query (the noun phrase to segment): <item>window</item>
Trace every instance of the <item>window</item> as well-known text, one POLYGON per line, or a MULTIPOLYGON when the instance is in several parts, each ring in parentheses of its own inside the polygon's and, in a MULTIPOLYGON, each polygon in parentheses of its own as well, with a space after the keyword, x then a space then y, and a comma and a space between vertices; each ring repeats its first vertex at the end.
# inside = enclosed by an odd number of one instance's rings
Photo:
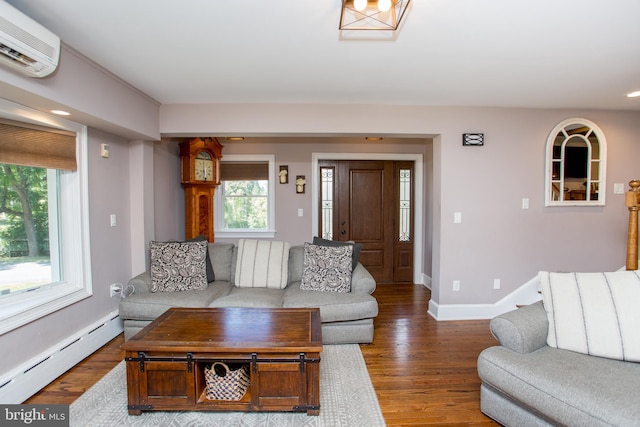
POLYGON ((0 231, 0 261, 4 268, 0 269, 0 335, 91 295, 91 285, 87 207, 86 127, 5 101, 0 99, 0 231))
POLYGON ((572 205, 577 206, 604 205, 606 190, 605 180, 606 160, 606 142, 602 131, 593 123, 585 119, 575 118, 565 120, 556 126, 549 135, 547 142, 546 188, 546 206, 563 206, 572 205))
MULTIPOLYGON (((4 267, 0 271, 0 295, 29 291, 46 284, 59 281, 58 254, 57 233, 49 231, 49 199, 57 201, 58 175, 56 169, 49 169, 0 163, 0 261, 4 267)), ((54 217, 50 224, 55 230, 57 221, 54 217)))
POLYGON ((321 203, 321 229, 320 234, 322 238, 329 240, 333 240, 333 227, 334 205, 334 181, 335 167, 320 167, 321 183, 320 191, 321 203))
POLYGON ((398 234, 398 240, 401 242, 407 242, 411 241, 411 198, 412 192, 411 183, 412 179, 411 174, 412 170, 408 168, 400 168, 399 173, 399 185, 398 198, 399 204, 398 223, 399 227, 398 234))
POLYGON ((216 190, 215 203, 215 237, 274 237, 274 178, 274 167, 275 160, 273 155, 225 155, 220 164, 221 184, 216 190))

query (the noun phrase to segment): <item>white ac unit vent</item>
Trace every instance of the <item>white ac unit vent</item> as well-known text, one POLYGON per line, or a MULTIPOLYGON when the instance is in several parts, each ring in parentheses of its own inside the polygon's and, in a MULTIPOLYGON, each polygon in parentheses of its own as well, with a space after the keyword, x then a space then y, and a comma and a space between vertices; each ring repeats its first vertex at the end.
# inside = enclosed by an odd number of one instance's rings
POLYGON ((44 77, 54 72, 58 64, 60 53, 60 38, 44 27, 4 1, 0 1, 0 64, 5 64, 26 74, 33 77, 44 77))

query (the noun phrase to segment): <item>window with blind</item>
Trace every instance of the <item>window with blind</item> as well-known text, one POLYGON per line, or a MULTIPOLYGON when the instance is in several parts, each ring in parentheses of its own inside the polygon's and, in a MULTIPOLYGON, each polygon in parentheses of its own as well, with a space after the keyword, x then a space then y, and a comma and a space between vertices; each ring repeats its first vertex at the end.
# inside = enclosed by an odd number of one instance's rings
POLYGON ((215 209, 215 233, 217 237, 273 237, 274 229, 273 201, 274 191, 274 165, 275 159, 273 155, 224 155, 220 165, 221 183, 216 192, 215 209))
POLYGON ((88 226, 86 196, 83 191, 86 186, 86 166, 83 160, 86 146, 86 127, 5 101, 0 99, 0 265, 0 334, 36 319, 91 295, 91 282, 88 267, 88 226))

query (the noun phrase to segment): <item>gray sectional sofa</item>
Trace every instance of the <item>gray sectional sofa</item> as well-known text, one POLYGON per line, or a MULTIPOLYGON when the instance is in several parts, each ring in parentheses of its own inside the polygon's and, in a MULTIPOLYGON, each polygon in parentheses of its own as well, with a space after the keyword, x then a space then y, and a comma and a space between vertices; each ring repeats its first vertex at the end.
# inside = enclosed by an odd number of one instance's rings
POLYGON ((478 357, 478 373, 481 379, 481 411, 506 426, 623 426, 640 426, 640 363, 621 361, 553 348, 547 346, 548 320, 542 301, 499 316, 491 320, 491 331, 501 344, 484 350, 478 357))
POLYGON ((358 263, 352 273, 350 292, 343 293, 300 290, 300 285, 303 272, 304 246, 292 246, 289 251, 288 274, 288 282, 285 289, 252 288, 240 288, 234 286, 237 256, 237 246, 230 243, 209 243, 209 253, 216 280, 209 283, 206 289, 175 292, 150 292, 151 276, 149 271, 139 274, 128 282, 135 290, 133 294, 120 300, 119 314, 124 322, 125 339, 127 340, 171 307, 315 307, 320 309, 323 340, 324 344, 371 343, 373 339, 374 328, 373 319, 378 315, 378 305, 376 299, 371 295, 376 287, 376 282, 364 266, 358 263))

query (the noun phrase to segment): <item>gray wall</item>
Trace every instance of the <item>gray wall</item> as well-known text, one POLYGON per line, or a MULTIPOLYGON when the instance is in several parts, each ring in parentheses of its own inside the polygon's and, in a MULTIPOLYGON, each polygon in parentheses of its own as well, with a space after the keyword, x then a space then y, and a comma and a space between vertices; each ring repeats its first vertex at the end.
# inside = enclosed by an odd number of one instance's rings
POLYGON ((130 163, 131 147, 130 140, 138 138, 153 138, 158 136, 158 106, 156 102, 66 49, 62 51, 61 65, 52 77, 41 79, 29 78, 0 66, 0 97, 46 112, 55 108, 72 112, 69 120, 89 125, 88 140, 89 218, 90 227, 91 269, 93 296, 4 334, 0 336, 2 363, 0 375, 11 371, 25 361, 38 357, 46 350, 106 316, 118 308, 118 299, 109 297, 109 284, 118 282, 126 283, 132 275, 131 220, 138 214, 131 210, 131 193, 130 163), (110 156, 107 160, 100 156, 100 143, 107 143, 110 147, 110 156), (109 215, 117 214, 117 227, 110 227, 109 215))
MULTIPOLYGON (((289 163, 291 173, 311 175, 309 153, 317 151, 361 150, 359 145, 316 146, 309 137, 358 137, 382 134, 389 138, 434 138, 431 146, 410 146, 425 153, 425 243, 424 252, 425 272, 433 278, 433 299, 440 304, 475 304, 496 302, 533 277, 538 270, 611 270, 623 266, 627 215, 623 197, 611 194, 612 184, 640 177, 640 143, 640 112, 474 108, 441 108, 410 106, 228 105, 162 106, 70 52, 64 50, 60 68, 52 79, 29 79, 0 67, 0 85, 3 97, 38 109, 65 108, 72 111, 71 120, 89 125, 89 181, 93 296, 32 323, 0 336, 0 349, 20 348, 20 352, 3 352, 3 373, 115 310, 118 302, 108 297, 108 284, 125 281, 144 267, 140 252, 150 238, 167 239, 183 236, 184 212, 176 144, 168 140, 140 145, 140 141, 183 135, 218 135, 239 134, 256 137, 292 137, 301 139, 283 143, 278 140, 241 148, 228 144, 227 153, 273 148, 277 163, 289 163), (561 120, 578 115, 598 123, 608 140, 607 206, 596 208, 543 208, 544 146, 548 133, 561 120), (485 132, 485 147, 461 147, 461 133, 485 132), (103 160, 99 155, 100 141, 111 145, 111 157, 103 160), (463 212, 463 224, 452 224, 455 211, 463 212), (521 197, 530 198, 530 210, 520 210, 521 197), (118 214, 118 227, 109 227, 109 214, 118 214), (451 292, 451 282, 455 279, 461 282, 461 292, 451 292), (502 279, 502 290, 492 291, 493 278, 502 279)), ((291 190, 278 190, 278 238, 299 242, 310 237, 311 215, 296 217, 297 208, 311 209, 310 193, 300 197, 291 190)), ((391 153, 402 146, 384 143, 375 150, 391 153)))
POLYGON ((2 373, 10 371, 14 367, 39 354, 118 308, 118 299, 109 297, 109 284, 114 283, 127 283, 131 274, 129 195, 129 148, 127 140, 90 128, 88 138, 89 207, 91 261, 93 296, 4 334, 0 336, 0 348, 5 349, 2 353, 2 373), (107 160, 100 156, 100 143, 109 143, 110 156, 107 160), (110 214, 117 214, 117 227, 110 227, 110 214), (19 349, 19 351, 9 351, 9 349, 19 349))
MULTIPOLYGON (((425 199, 425 266, 425 273, 432 277, 433 300, 439 304, 492 304, 532 279, 539 270, 614 270, 623 266, 625 259, 625 236, 627 224, 624 196, 612 194, 613 182, 625 183, 640 175, 640 167, 632 159, 640 158, 640 144, 636 143, 640 128, 640 113, 607 111, 476 108, 393 107, 337 105, 331 106, 305 105, 165 105, 160 108, 161 133, 171 135, 190 133, 209 135, 238 134, 248 136, 307 136, 357 137, 382 134, 388 137, 433 137, 432 156, 432 174, 427 189, 430 193, 425 199), (607 203, 606 207, 544 207, 544 163, 545 145, 548 134, 557 123, 569 117, 582 117, 594 121, 603 131, 608 141, 607 203), (465 132, 484 132, 486 140, 484 147, 462 147, 461 135, 465 132), (521 210, 521 198, 530 198, 530 209, 521 210), (453 224, 454 212, 462 212, 462 224, 453 224), (452 292, 452 280, 460 280, 460 292, 452 292), (493 290, 493 279, 501 279, 501 290, 493 290)), ((308 237, 310 216, 285 223, 308 237)), ((393 144, 384 144, 379 150, 394 150, 393 144)), ((310 152, 308 148, 300 147, 295 149, 310 152)))

